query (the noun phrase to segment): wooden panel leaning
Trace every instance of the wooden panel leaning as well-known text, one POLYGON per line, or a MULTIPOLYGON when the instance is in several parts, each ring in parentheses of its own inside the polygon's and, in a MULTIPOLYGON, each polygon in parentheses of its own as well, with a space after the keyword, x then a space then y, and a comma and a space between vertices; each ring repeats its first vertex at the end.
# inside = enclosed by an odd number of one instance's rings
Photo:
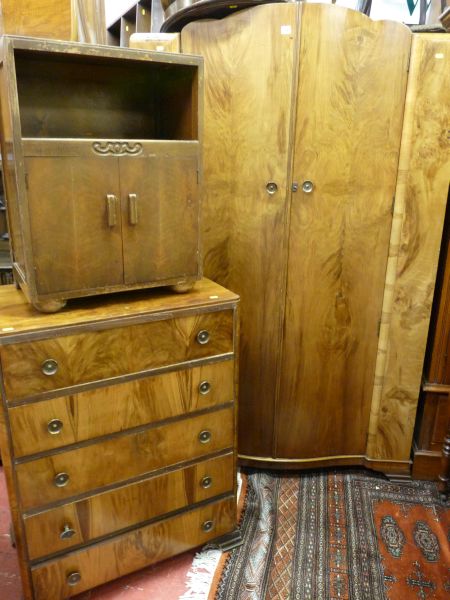
POLYGON ((411 446, 422 374, 443 227, 449 189, 450 156, 449 141, 450 108, 448 101, 450 94, 450 36, 446 34, 415 34, 413 39, 394 212, 394 226, 392 231, 375 381, 370 420, 367 456, 374 460, 399 460, 409 467, 411 446))
POLYGON ((181 292, 201 277, 199 226, 202 131, 202 58, 175 54, 169 57, 161 53, 17 38, 4 36, 0 50, 1 143, 3 156, 15 157, 4 164, 5 192, 9 219, 15 279, 37 309, 50 312, 60 309, 67 299, 129 289, 171 285, 181 292))
MULTIPOLYGON (((73 309, 50 315, 35 312, 14 285, 0 288, 0 309, 3 319, 0 334, 1 383, 0 442, 26 600, 56 600, 69 597, 104 582, 226 534, 227 543, 240 541, 236 531, 236 425, 238 296, 203 278, 194 289, 182 295, 157 290, 128 292, 117 297, 74 299, 73 309), (36 344, 60 349, 58 367, 77 370, 50 387, 37 388, 34 377, 26 377, 36 359, 36 344), (15 387, 17 362, 22 364, 23 386, 15 387), (83 362, 93 365, 83 380, 83 362)), ((41 377, 51 380, 55 364, 50 362, 41 377)))

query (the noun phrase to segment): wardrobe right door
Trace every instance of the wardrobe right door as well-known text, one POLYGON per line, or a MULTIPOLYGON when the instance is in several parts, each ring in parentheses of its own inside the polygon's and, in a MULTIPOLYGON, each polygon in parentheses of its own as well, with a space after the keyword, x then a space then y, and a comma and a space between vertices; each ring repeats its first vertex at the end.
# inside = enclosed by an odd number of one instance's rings
POLYGON ((373 21, 360 13, 342 7, 302 3, 300 24, 301 32, 293 168, 293 178, 299 189, 292 197, 290 224, 287 287, 280 392, 277 402, 275 436, 275 454, 277 458, 357 457, 365 454, 368 421, 373 387, 379 328, 387 262, 402 124, 411 36, 409 30, 401 23, 373 21))

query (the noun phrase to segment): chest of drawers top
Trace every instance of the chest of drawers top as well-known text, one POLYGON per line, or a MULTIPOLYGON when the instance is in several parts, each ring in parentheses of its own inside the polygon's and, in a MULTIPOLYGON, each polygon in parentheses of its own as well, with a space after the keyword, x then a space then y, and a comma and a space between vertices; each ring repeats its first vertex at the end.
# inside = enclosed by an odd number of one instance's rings
POLYGON ((208 279, 204 278, 197 282, 192 290, 184 294, 168 293, 166 289, 147 290, 105 295, 100 298, 77 299, 70 302, 69 306, 57 313, 50 314, 40 313, 28 304, 23 294, 14 285, 0 286, 0 345, 4 345, 29 340, 89 331, 108 329, 118 326, 167 319, 173 317, 232 308, 240 297, 208 279))

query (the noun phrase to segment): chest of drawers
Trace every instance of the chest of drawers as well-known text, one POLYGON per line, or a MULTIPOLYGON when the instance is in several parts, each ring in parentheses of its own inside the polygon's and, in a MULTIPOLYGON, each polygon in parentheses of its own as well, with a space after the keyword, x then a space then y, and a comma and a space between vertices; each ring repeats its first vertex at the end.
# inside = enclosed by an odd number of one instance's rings
POLYGON ((73 301, 69 309, 53 315, 37 314, 13 285, 0 288, 0 345, 2 405, 0 443, 26 600, 57 600, 69 597, 183 551, 230 534, 236 529, 235 439, 237 318, 238 296, 208 280, 201 280, 190 293, 179 295, 155 291, 73 301))

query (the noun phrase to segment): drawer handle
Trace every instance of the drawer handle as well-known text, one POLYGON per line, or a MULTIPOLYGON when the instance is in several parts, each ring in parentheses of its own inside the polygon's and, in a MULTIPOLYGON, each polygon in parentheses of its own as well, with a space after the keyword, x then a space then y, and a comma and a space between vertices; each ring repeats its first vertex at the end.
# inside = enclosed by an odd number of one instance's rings
POLYGON ((64 472, 61 472, 56 475, 54 479, 54 485, 57 487, 64 487, 68 484, 69 480, 70 479, 68 474, 64 472))
POLYGON ((63 428, 63 424, 61 420, 57 419, 53 419, 51 420, 50 420, 47 426, 47 428, 48 432, 52 435, 56 435, 60 433, 61 432, 63 428))
POLYGON ((212 485, 213 480, 211 476, 204 476, 201 481, 200 484, 202 488, 207 489, 211 487, 212 485))
POLYGON ((58 370, 58 364, 56 360, 52 359, 46 359, 41 365, 41 369, 43 374, 47 376, 52 376, 56 374, 58 370))
POLYGON ((211 389, 211 384, 207 381, 202 381, 199 385, 199 390, 200 394, 205 395, 209 393, 211 389))
POLYGON ((132 225, 136 225, 138 222, 138 199, 136 194, 134 193, 130 193, 129 195, 128 193, 129 205, 129 223, 132 225))
POLYGON ((60 538, 63 540, 67 540, 73 537, 76 533, 76 532, 70 525, 66 524, 65 524, 60 534, 60 538))
POLYGON ((81 580, 81 574, 78 572, 72 572, 67 575, 67 584, 70 586, 74 586, 78 584, 81 580))
POLYGON ((208 343, 210 339, 210 335, 208 331, 206 330, 202 330, 200 331, 199 331, 196 338, 198 343, 202 345, 206 344, 208 343))
POLYGON ((117 199, 114 194, 107 194, 106 197, 107 221, 109 227, 114 227, 117 223, 117 218, 116 209, 117 199))
POLYGON ((198 436, 199 441, 204 444, 209 443, 211 439, 211 432, 208 430, 204 430, 200 432, 198 436))
POLYGON ((206 520, 208 521, 204 521, 201 527, 204 532, 209 532, 213 530, 214 526, 214 522, 211 520, 206 520))

